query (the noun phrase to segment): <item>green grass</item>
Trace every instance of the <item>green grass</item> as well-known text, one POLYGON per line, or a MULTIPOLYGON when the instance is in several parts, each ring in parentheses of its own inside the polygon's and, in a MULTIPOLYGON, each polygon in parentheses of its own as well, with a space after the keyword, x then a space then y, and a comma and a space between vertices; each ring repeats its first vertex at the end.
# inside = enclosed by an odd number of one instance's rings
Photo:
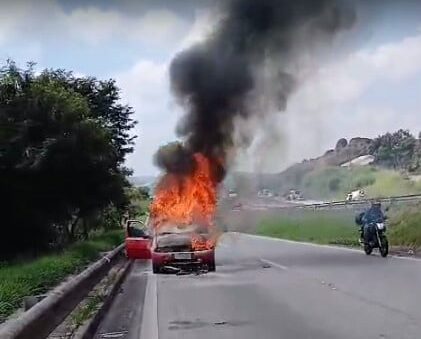
POLYGON ((259 226, 257 230, 257 234, 268 236, 298 241, 313 242, 321 244, 331 244, 358 245, 358 229, 353 222, 353 217, 338 215, 332 215, 328 213, 320 212, 309 212, 301 215, 289 216, 282 216, 276 219, 272 219, 264 220, 259 226))
MULTIPOLYGON (((358 227, 354 223, 354 212, 350 211, 305 211, 265 220, 258 226, 257 233, 262 235, 298 241, 311 242, 322 244, 334 244, 350 246, 358 246, 358 227)), ((395 210, 391 209, 389 213, 390 217, 388 224, 388 237, 391 245, 400 247, 421 248, 421 205, 409 207, 394 207, 395 210)))
POLYGON ((392 245, 400 246, 417 248, 421 248, 421 216, 420 205, 416 206, 403 208, 390 218, 390 224, 389 235, 390 241, 392 245))
POLYGON ((93 295, 95 296, 90 297, 87 303, 80 309, 74 314, 72 316, 73 323, 74 323, 76 327, 78 327, 82 325, 96 313, 100 304, 104 301, 104 297, 100 295, 93 295))
POLYGON ((0 321, 3 320, 21 306, 22 300, 25 296, 43 293, 60 282, 68 275, 79 271, 85 267, 88 263, 96 259, 100 252, 109 250, 121 243, 124 236, 122 230, 116 230, 93 236, 91 240, 86 241, 74 244, 62 253, 49 255, 39 258, 31 262, 7 264, 0 267, 0 321))
POLYGON ((421 183, 408 180, 404 179, 399 173, 389 170, 384 170, 376 172, 376 180, 372 185, 365 187, 365 191, 369 197, 383 197, 404 195, 421 193, 421 183))

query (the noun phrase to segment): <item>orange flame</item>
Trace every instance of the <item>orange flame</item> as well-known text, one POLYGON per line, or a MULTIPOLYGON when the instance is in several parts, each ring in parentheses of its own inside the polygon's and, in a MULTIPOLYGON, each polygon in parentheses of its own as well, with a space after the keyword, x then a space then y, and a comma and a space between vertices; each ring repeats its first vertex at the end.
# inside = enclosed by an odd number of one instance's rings
POLYGON ((207 240, 202 237, 201 237, 198 235, 193 235, 191 241, 192 249, 196 251, 208 250, 209 249, 213 248, 214 244, 212 242, 208 242, 207 240))
POLYGON ((196 163, 196 167, 193 173, 187 176, 168 173, 163 177, 156 188, 154 200, 151 205, 150 210, 150 214, 153 221, 153 225, 156 229, 168 223, 173 223, 179 226, 198 223, 207 227, 211 227, 215 212, 217 200, 217 182, 214 177, 213 170, 214 165, 211 160, 200 153, 196 153, 194 156, 196 163))

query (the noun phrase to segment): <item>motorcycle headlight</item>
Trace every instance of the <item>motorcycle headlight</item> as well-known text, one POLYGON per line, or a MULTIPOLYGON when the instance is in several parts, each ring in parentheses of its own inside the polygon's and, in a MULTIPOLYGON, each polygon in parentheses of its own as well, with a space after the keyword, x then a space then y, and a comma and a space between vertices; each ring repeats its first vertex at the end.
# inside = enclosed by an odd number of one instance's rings
POLYGON ((383 230, 385 227, 384 223, 377 223, 377 227, 379 230, 383 230))

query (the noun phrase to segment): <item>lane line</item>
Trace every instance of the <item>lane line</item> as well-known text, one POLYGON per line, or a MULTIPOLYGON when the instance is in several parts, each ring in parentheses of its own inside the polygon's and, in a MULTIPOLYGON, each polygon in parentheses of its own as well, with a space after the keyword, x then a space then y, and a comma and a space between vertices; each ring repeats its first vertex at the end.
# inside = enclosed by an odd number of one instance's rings
POLYGON ((260 258, 260 261, 264 263, 278 268, 282 270, 286 270, 290 269, 288 267, 277 263, 266 259, 260 258))
MULTIPOLYGON (((248 234, 237 232, 231 232, 240 235, 238 236, 243 236, 251 238, 255 238, 263 240, 276 241, 294 244, 307 246, 323 248, 353 252, 358 253, 362 253, 362 249, 349 248, 345 247, 330 245, 325 245, 306 242, 295 241, 291 240, 277 238, 273 238, 268 236, 256 235, 248 234)), ((420 258, 407 257, 403 256, 390 255, 390 258, 410 261, 421 262, 420 258)))
POLYGON ((143 313, 139 339, 159 339, 158 324, 158 316, 157 293, 157 277, 154 273, 148 272, 148 277, 146 289, 146 293, 144 301, 143 309, 143 313))

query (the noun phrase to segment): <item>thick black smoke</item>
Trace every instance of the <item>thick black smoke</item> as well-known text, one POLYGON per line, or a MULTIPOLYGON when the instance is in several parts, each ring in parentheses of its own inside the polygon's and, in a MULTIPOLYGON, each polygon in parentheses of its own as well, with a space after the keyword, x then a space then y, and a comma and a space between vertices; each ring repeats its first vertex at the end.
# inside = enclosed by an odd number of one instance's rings
POLYGON ((167 171, 174 171, 174 167, 165 164, 176 164, 177 171, 184 166, 180 163, 185 163, 185 171, 191 169, 191 163, 186 155, 201 152, 208 156, 224 160, 233 146, 234 123, 237 117, 247 118, 256 112, 249 106, 256 92, 258 75, 265 63, 269 60, 276 65, 276 72, 270 76, 274 86, 271 91, 276 97, 278 110, 285 110, 289 96, 296 86, 294 73, 290 69, 290 61, 303 49, 311 50, 316 41, 327 41, 339 31, 350 27, 354 20, 354 13, 342 0, 233 0, 226 3, 223 16, 213 33, 205 41, 179 53, 170 64, 170 79, 173 92, 187 111, 176 131, 184 142, 185 151, 167 152, 158 152, 155 162, 167 171))

